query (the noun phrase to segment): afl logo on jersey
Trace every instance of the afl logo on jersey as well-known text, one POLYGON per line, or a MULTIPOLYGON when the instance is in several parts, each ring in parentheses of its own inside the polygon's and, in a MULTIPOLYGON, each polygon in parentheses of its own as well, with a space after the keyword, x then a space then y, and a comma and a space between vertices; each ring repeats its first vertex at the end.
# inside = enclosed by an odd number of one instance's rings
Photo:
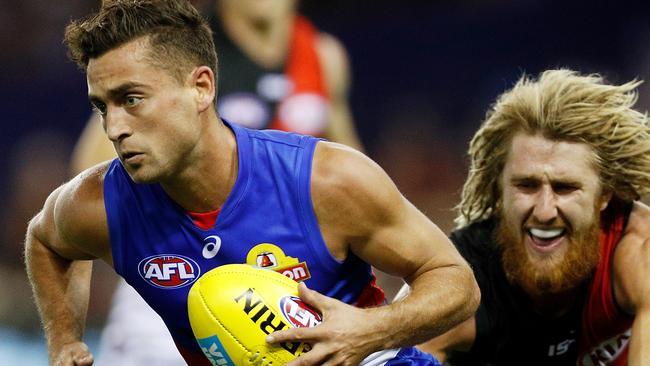
POLYGON ((138 268, 141 277, 150 284, 156 287, 166 289, 174 289, 186 286, 194 282, 200 275, 200 269, 197 263, 193 260, 184 256, 172 254, 165 254, 161 255, 156 255, 148 257, 140 261, 138 268))
POLYGON ((288 322, 296 328, 313 327, 321 323, 322 319, 321 315, 311 308, 298 297, 294 296, 285 296, 280 299, 280 311, 288 322))

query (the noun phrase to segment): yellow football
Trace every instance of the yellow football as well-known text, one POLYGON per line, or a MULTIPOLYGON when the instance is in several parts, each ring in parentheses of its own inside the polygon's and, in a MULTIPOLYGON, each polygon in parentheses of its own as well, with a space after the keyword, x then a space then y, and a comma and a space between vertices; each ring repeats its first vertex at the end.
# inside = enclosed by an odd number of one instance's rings
POLYGON ((231 264, 218 267, 206 273, 193 284, 188 296, 188 314, 193 333, 203 352, 213 365, 225 366, 254 365, 283 365, 312 348, 309 344, 297 342, 278 345, 268 345, 264 338, 272 332, 293 327, 310 327, 321 323, 321 316, 298 297, 298 283, 279 273, 242 264, 231 264))

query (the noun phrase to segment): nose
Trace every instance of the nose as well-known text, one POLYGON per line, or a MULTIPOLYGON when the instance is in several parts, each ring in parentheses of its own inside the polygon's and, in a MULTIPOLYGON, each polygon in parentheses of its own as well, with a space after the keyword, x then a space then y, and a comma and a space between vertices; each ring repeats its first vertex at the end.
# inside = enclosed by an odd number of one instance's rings
POLYGON ((133 132, 129 122, 128 114, 121 108, 112 106, 108 106, 104 120, 104 128, 109 139, 114 142, 117 142, 133 134, 133 132))
POLYGON ((544 185, 538 192, 535 204, 532 215, 535 220, 540 223, 549 223, 558 217, 557 198, 551 187, 544 185))

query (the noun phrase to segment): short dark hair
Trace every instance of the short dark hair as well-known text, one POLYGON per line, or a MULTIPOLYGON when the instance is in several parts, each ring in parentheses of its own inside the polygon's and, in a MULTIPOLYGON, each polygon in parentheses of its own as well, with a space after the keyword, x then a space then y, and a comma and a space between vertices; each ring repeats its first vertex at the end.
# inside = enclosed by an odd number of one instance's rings
POLYGON ((153 64, 170 71, 179 79, 196 66, 208 66, 217 74, 217 57, 210 27, 206 21, 192 5, 186 0, 105 0, 97 13, 81 20, 73 21, 66 27, 64 40, 68 47, 68 56, 85 71, 90 59, 99 57, 111 50, 140 37, 147 37, 151 47, 150 60, 153 64))

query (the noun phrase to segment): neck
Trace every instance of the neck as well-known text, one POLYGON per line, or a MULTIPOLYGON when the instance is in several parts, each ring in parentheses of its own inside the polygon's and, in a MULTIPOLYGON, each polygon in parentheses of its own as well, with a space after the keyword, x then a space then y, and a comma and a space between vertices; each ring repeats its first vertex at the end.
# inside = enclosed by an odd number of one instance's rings
POLYGON ((285 61, 288 50, 292 25, 293 14, 282 18, 270 18, 262 20, 251 19, 241 16, 226 6, 222 6, 219 12, 219 16, 222 22, 223 28, 229 37, 244 53, 256 63, 267 68, 273 68, 281 66, 285 61))
POLYGON ((230 193, 235 183, 238 172, 237 143, 234 134, 222 121, 217 120, 207 126, 195 148, 186 158, 182 170, 169 179, 161 181, 161 186, 172 200, 188 211, 195 212, 209 212, 221 207, 230 193))

